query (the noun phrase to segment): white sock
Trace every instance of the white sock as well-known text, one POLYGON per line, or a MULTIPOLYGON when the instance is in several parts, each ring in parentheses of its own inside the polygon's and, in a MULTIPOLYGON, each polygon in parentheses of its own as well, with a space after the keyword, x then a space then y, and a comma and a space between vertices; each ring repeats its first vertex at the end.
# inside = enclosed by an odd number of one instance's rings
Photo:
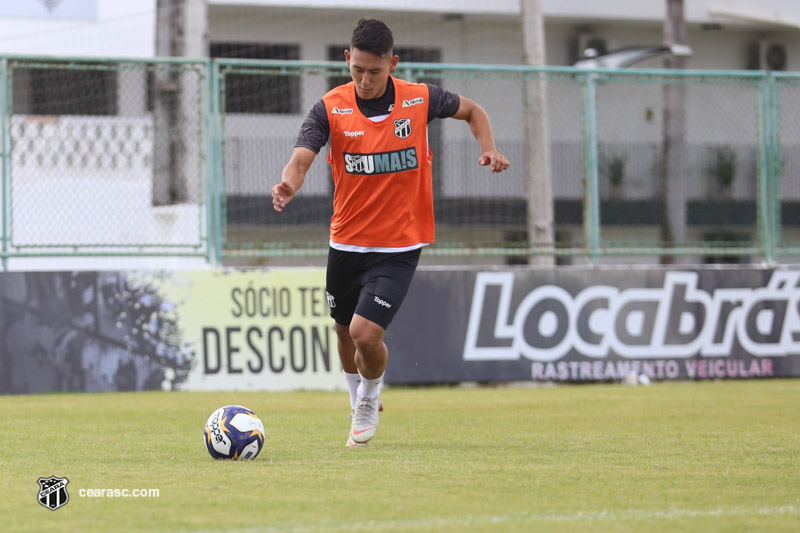
POLYGON ((374 399, 379 397, 382 383, 383 381, 383 374, 379 378, 373 379, 367 379, 361 376, 361 382, 358 388, 358 396, 364 398, 374 399))
POLYGON ((359 373, 351 374, 343 371, 347 384, 349 392, 350 398, 351 410, 355 408, 355 403, 356 403, 358 387, 361 382, 361 377, 359 373))

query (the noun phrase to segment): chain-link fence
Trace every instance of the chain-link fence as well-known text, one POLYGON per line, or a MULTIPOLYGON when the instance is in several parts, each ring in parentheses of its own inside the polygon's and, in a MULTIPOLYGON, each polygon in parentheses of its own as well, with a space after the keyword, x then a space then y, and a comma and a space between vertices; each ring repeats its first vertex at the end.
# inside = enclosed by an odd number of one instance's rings
POLYGON ((771 127, 769 170, 774 179, 770 183, 772 188, 771 193, 774 202, 772 206, 777 216, 776 228, 779 233, 776 238, 778 256, 788 257, 800 255, 800 75, 792 74, 780 74, 774 78, 774 85, 772 86, 773 104, 770 109, 771 114, 770 119, 771 127))
POLYGON ((208 86, 208 68, 206 62, 148 61, 116 61, 89 59, 3 59, 3 204, 4 210, 3 247, 4 257, 123 255, 207 256, 207 213, 208 183, 206 178, 208 86))
MULTIPOLYGON (((454 120, 433 121, 428 134, 434 154, 434 200, 437 222, 437 243, 425 252, 429 255, 497 255, 512 259, 531 255, 586 256, 597 262, 617 256, 684 256, 708 262, 748 262, 774 256, 777 243, 773 236, 778 209, 786 210, 797 193, 784 179, 781 202, 774 202, 770 190, 775 178, 768 165, 773 106, 768 76, 762 72, 581 71, 569 68, 538 69, 421 64, 405 64, 395 74, 409 80, 431 82, 480 102, 491 118, 498 147, 513 163, 509 171, 496 177, 477 166, 478 148, 466 124, 454 120), (527 158, 546 157, 552 192, 553 230, 550 242, 531 240, 528 205, 542 183, 527 158), (546 116, 547 154, 536 153, 525 132, 526 95, 542 98, 546 116), (536 91, 525 90, 530 83, 540 88, 536 91)), ((220 66, 221 133, 225 173, 222 218, 223 255, 229 257, 325 254, 333 191, 323 149, 295 203, 281 215, 271 211, 269 191, 289 157, 303 116, 329 88, 347 81, 347 73, 339 64, 287 62, 244 62, 226 59, 220 66), (275 94, 273 113, 265 114, 252 105, 258 95, 275 94)), ((789 169, 792 151, 781 146, 784 173, 789 169)), ((790 243, 794 230, 784 227, 784 242, 790 243)), ((788 79, 780 90, 790 90, 788 79)))
MULTIPOLYGON (((310 65, 223 60, 219 62, 219 90, 224 192, 221 196, 221 240, 225 257, 327 254, 328 227, 332 213, 333 187, 325 148, 319 154, 294 202, 280 215, 272 210, 270 192, 272 185, 277 183, 292 151, 301 123, 312 106, 330 89, 348 80, 348 71, 339 63, 310 65), (273 113, 259 113, 259 98, 270 97, 273 113)), ((442 69, 437 65, 399 67, 396 76, 414 81, 433 83, 477 100, 492 118, 497 146, 512 162, 510 170, 497 176, 477 164, 481 152, 464 121, 436 120, 429 124, 428 138, 433 154, 433 198, 437 224, 437 244, 428 252, 443 255, 466 255, 475 254, 506 255, 524 254, 527 247, 524 113, 517 106, 522 104, 524 84, 545 77, 521 70, 504 72, 484 71, 467 67, 442 69)), ((558 158, 557 171, 574 179, 554 181, 558 197, 579 207, 583 196, 580 97, 572 75, 548 75, 550 112, 555 130, 554 152, 558 158)), ((537 244, 554 253, 553 241, 537 244)), ((573 247, 583 248, 580 232, 573 247)), ((569 222, 580 225, 579 218, 569 222)))
POLYGON ((627 74, 618 71, 613 76, 597 76, 597 117, 601 248, 618 253, 626 253, 634 246, 662 249, 661 253, 704 256, 712 262, 739 262, 758 255, 765 245, 763 230, 768 221, 758 219, 764 198, 759 194, 764 182, 765 147, 762 136, 764 78, 757 75, 713 75, 627 74))
MULTIPOLYGON (((437 240, 425 256, 494 256, 497 262, 523 262, 532 255, 553 255, 562 263, 620 261, 619 256, 649 263, 664 258, 712 262, 792 261, 800 252, 800 152, 798 75, 755 72, 628 70, 611 71, 422 63, 404 63, 394 74, 401 78, 435 84, 479 102, 491 117, 497 148, 511 160, 510 170, 497 176, 477 165, 479 149, 465 122, 437 119, 429 124, 428 140, 434 154, 433 197, 437 222, 437 240), (537 209, 548 196, 552 194, 552 232, 542 232, 537 209), (533 99, 543 109, 538 122, 530 120, 533 99)), ((281 214, 272 211, 270 193, 290 156, 303 119, 314 104, 331 88, 350 79, 342 62, 318 62, 217 59, 206 61, 0 58, 3 177, 3 258, 40 255, 199 255, 215 262, 273 257, 307 257, 326 254, 333 193, 326 148, 322 149, 293 203, 281 214)))

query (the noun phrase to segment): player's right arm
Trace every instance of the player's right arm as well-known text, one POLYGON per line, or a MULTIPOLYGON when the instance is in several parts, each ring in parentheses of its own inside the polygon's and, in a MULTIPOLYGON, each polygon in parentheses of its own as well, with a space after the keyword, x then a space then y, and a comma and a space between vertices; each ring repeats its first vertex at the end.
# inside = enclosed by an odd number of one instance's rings
POLYGON ((289 162, 284 169, 282 175, 280 183, 275 185, 272 189, 272 196, 273 208, 278 212, 282 212, 286 205, 291 202, 295 194, 303 184, 307 173, 317 154, 306 147, 295 147, 289 162))

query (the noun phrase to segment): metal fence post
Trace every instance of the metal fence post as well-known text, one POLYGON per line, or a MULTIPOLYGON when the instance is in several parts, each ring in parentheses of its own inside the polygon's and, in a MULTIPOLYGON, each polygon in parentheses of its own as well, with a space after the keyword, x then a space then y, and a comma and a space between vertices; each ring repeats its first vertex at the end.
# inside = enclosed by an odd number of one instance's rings
POLYGON ((773 264, 775 260, 774 252, 775 248, 774 238, 775 232, 775 206, 772 191, 774 175, 773 158, 774 142, 775 138, 773 129, 771 88, 773 81, 771 74, 764 73, 761 80, 759 95, 759 116, 758 171, 758 209, 760 214, 758 223, 761 231, 764 261, 768 264, 773 264))
POLYGON ((599 253, 599 246, 600 240, 599 233, 600 219, 598 180, 597 116, 596 111, 596 74, 588 73, 582 77, 583 85, 582 89, 583 125, 584 194, 583 219, 583 224, 585 243, 588 248, 588 256, 591 263, 596 264, 599 253))
POLYGON ((223 179, 222 154, 222 140, 220 86, 220 64, 215 60, 211 60, 211 100, 212 140, 213 152, 212 193, 213 201, 210 207, 210 215, 213 219, 214 234, 213 239, 214 247, 213 264, 220 264, 224 245, 222 238, 221 226, 222 222, 222 198, 223 190, 221 186, 223 179))
POLYGON ((6 271, 8 264, 8 168, 9 155, 8 152, 8 132, 9 128, 8 111, 8 92, 10 89, 8 81, 8 58, 0 58, 0 172, 2 175, 2 220, 0 223, 2 226, 2 268, 6 271))
POLYGON ((779 99, 776 84, 775 75, 771 72, 767 72, 767 94, 768 112, 767 121, 768 127, 767 150, 767 188, 770 213, 769 219, 771 231, 770 236, 771 249, 770 249, 772 262, 777 261, 782 232, 781 221, 780 187, 781 175, 781 152, 779 136, 779 99))
POLYGON ((205 62, 206 82, 203 87, 203 106, 206 150, 205 151, 205 206, 206 228, 206 262, 211 265, 216 264, 214 229, 214 200, 215 196, 213 187, 215 171, 214 144, 213 128, 214 120, 212 99, 213 91, 213 76, 211 60, 205 62))

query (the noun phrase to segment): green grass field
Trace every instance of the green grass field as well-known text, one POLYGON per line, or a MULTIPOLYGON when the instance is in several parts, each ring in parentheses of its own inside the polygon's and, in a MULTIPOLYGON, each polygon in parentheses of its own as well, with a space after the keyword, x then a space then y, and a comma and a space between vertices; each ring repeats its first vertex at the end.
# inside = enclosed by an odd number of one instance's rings
POLYGON ((344 446, 349 425, 346 392, 64 394, 0 397, 4 421, 1 437, 3 496, 0 500, 3 531, 163 531, 309 532, 318 531, 800 531, 800 380, 655 384, 650 387, 599 385, 532 388, 389 388, 381 395, 386 407, 377 436, 368 448, 348 449, 344 446), (213 461, 203 446, 202 427, 212 410, 227 403, 240 403, 259 413, 267 429, 266 447, 254 462, 213 461), (37 503, 38 477, 68 477, 70 502, 54 512, 37 503), (80 489, 159 489, 159 498, 80 498, 80 489))

